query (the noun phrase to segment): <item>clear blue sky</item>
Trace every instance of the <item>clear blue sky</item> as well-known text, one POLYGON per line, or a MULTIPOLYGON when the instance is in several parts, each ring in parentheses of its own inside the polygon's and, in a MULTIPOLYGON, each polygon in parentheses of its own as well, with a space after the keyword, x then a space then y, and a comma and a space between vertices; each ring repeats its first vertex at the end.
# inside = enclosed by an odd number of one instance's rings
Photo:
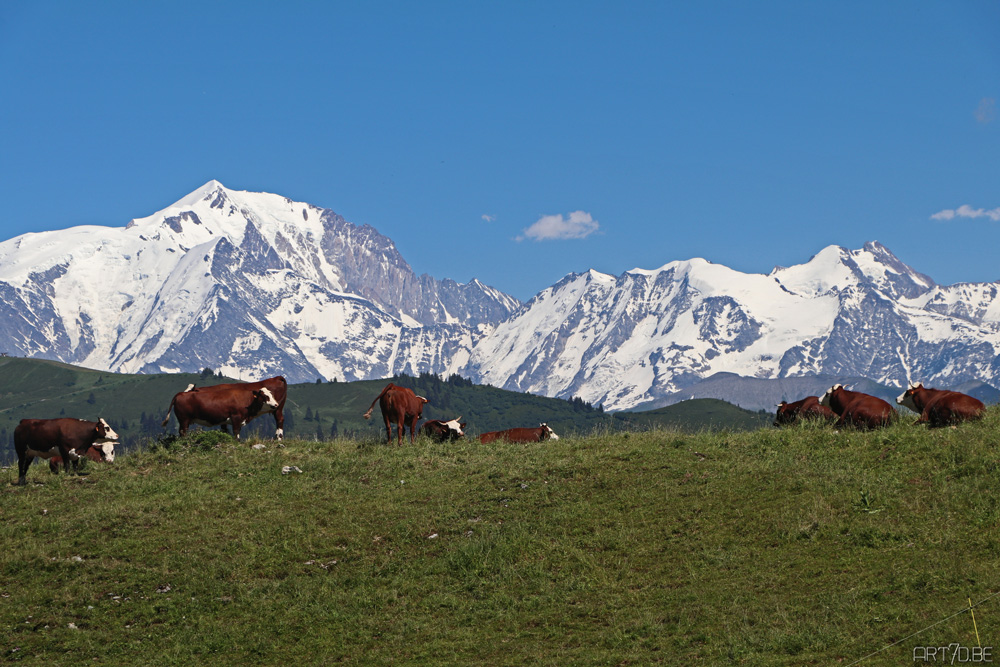
POLYGON ((1000 280, 1000 2, 187 2, 11 2, 0 2, 0 238, 84 224, 123 226, 132 218, 150 215, 213 178, 232 189, 267 191, 332 209, 356 224, 368 223, 392 239, 416 272, 465 282, 475 277, 525 300, 569 273, 593 268, 615 274, 697 256, 755 273, 803 261, 829 243, 854 248, 875 239, 940 283, 1000 280))

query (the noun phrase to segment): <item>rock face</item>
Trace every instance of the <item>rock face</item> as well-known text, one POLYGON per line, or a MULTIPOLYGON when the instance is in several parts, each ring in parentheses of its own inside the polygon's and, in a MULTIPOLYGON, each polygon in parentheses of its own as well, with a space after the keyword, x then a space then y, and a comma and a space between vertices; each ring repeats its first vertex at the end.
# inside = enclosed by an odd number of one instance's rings
MULTIPOLYGON (((577 397, 613 410, 664 405, 704 391, 738 404, 749 383, 718 379, 733 376, 763 380, 814 377, 866 378, 881 385, 901 385, 910 380, 949 387, 1000 380, 1000 283, 941 286, 907 266, 876 241, 857 251, 830 245, 804 264, 750 275, 699 259, 672 262, 656 270, 633 269, 617 277, 593 271, 569 275, 525 304, 475 280, 467 284, 415 275, 391 241, 369 226, 355 226, 331 211, 270 194, 230 191, 214 180, 162 211, 119 228, 89 226, 22 236, 0 244, 0 352, 59 360, 102 370, 152 373, 216 369, 244 379, 282 374, 291 382, 370 379, 401 373, 461 374, 477 382, 556 397, 577 397)), ((787 383, 758 393, 766 401, 799 385, 787 383)))
POLYGON ((120 228, 87 227, 23 236, 0 244, 0 334, 10 354, 44 357, 116 372, 165 372, 198 370, 207 366, 242 378, 282 374, 294 383, 318 378, 367 379, 400 373, 455 372, 465 364, 474 343, 521 304, 515 299, 477 281, 465 284, 414 274, 390 240, 369 226, 355 226, 332 212, 271 194, 230 191, 214 180, 163 211, 120 228))

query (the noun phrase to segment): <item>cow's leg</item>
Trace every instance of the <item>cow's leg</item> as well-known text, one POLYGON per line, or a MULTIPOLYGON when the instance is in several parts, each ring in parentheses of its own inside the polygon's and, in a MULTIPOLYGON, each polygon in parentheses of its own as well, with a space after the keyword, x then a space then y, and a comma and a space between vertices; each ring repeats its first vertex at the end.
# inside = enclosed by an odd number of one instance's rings
POLYGON ((26 485, 26 474, 35 457, 24 454, 19 456, 18 462, 19 474, 18 485, 22 486, 26 485))
MULTIPOLYGON (((239 441, 239 435, 243 424, 238 416, 234 414, 230 416, 230 420, 234 437, 239 441)), ((223 423, 221 426, 223 432, 229 433, 226 427, 226 423, 223 423)))
POLYGON ((190 424, 190 420, 178 418, 178 433, 181 438, 185 437, 188 431, 190 424))
POLYGON ((283 428, 284 422, 283 409, 280 408, 273 413, 276 427, 275 437, 278 441, 283 440, 283 436, 284 432, 283 428))
POLYGON ((389 416, 384 413, 383 412, 383 416, 387 435, 387 444, 391 445, 391 436, 392 434, 390 421, 389 416))
POLYGON ((416 425, 417 425, 418 417, 417 416, 413 416, 410 421, 410 433, 411 445, 414 444, 415 436, 417 430, 416 425))

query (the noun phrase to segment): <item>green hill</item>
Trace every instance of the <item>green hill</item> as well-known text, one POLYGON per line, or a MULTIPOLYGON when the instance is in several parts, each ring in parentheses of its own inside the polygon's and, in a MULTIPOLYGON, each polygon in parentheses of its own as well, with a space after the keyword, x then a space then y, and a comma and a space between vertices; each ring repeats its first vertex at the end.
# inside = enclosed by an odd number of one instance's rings
POLYGON ((755 431, 599 433, 528 445, 429 442, 395 448, 370 440, 288 441, 280 448, 266 442, 259 450, 214 433, 128 454, 111 466, 88 463, 86 476, 51 475, 43 465, 30 470, 27 487, 15 487, 13 470, 0 485, 0 653, 4 662, 29 664, 232 665, 260 664, 471 665, 889 665, 912 664, 916 647, 978 646, 967 600, 973 600, 983 647, 997 641, 1000 503, 995 492, 1000 409, 991 407, 984 422, 931 431, 904 420, 883 431, 864 433, 810 426, 755 431))
MULTIPOLYGON (((646 413, 606 413, 578 399, 570 401, 508 391, 489 386, 476 385, 455 375, 444 381, 432 375, 344 383, 334 382, 289 385, 286 409, 286 432, 290 438, 325 439, 339 435, 375 439, 384 437, 384 429, 378 408, 369 422, 361 417, 388 381, 409 387, 429 399, 423 415, 426 419, 463 417, 471 437, 487 431, 547 423, 560 435, 667 427, 695 430, 706 428, 748 429, 758 427, 769 419, 711 398, 690 401, 646 413)), ((10 460, 13 429, 22 418, 54 418, 64 416, 93 420, 104 417, 121 434, 125 448, 164 432, 160 425, 174 395, 192 383, 201 386, 236 380, 205 374, 141 375, 113 374, 51 361, 0 357, 0 377, 4 378, 0 398, 0 443, 5 443, 0 460, 10 460)), ((249 424, 246 435, 266 437, 274 434, 273 418, 265 416, 249 424)), ((176 423, 172 418, 168 428, 176 432, 176 423)))

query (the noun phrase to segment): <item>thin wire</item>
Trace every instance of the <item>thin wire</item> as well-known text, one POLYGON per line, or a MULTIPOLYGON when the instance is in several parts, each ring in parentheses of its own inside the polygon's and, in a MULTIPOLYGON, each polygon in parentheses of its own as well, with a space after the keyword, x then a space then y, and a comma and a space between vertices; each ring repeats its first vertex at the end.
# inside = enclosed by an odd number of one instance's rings
POLYGON ((1000 595, 1000 590, 973 605, 966 607, 959 611, 926 627, 861 658, 849 664, 845 667, 851 667, 867 659, 899 644, 905 641, 953 618, 967 612, 976 607, 999 595, 1000 595))

